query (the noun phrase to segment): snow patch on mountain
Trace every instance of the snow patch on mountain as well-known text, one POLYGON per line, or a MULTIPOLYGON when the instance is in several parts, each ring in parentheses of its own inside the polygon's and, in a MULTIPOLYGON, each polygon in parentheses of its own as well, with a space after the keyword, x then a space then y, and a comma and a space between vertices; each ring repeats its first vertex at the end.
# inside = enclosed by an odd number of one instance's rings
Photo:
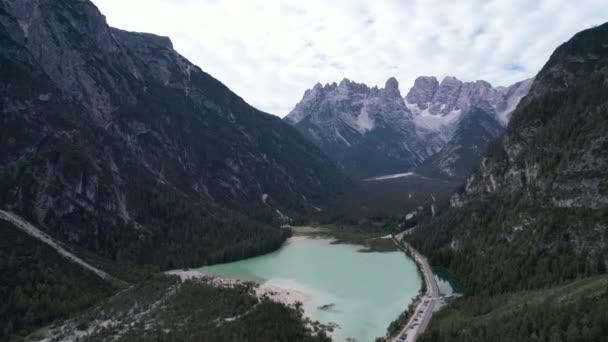
POLYGON ((387 80, 384 88, 372 87, 345 79, 338 84, 334 83, 323 85, 319 83, 304 93, 304 97, 284 119, 316 144, 326 153, 345 168, 368 169, 359 174, 366 177, 411 171, 425 160, 439 151, 450 141, 463 118, 474 108, 482 105, 503 127, 507 124, 511 113, 529 90, 531 79, 506 87, 495 88, 487 81, 463 82, 454 77, 446 77, 440 82, 433 76, 418 77, 405 98, 401 96, 397 80, 392 77, 387 80))
POLYGON ((367 108, 368 101, 365 101, 365 103, 360 113, 357 118, 356 123, 357 128, 360 133, 364 134, 365 132, 373 130, 375 126, 375 124, 372 118, 370 118, 367 108))

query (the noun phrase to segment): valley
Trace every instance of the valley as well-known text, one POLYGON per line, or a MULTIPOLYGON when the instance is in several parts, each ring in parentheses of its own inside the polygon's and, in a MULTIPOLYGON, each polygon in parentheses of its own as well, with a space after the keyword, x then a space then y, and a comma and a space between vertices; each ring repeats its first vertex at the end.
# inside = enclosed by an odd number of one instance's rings
MULTIPOLYGON (((577 24, 574 35, 544 28, 529 34, 505 60, 493 45, 522 39, 523 24, 489 41, 493 25, 460 29, 435 24, 456 15, 433 16, 430 37, 417 32, 421 40, 394 38, 396 29, 411 30, 405 23, 386 19, 403 12, 374 4, 321 7, 314 22, 301 22, 311 10, 261 4, 243 15, 234 4, 202 21, 208 12, 188 11, 189 6, 215 7, 226 2, 152 2, 128 22, 147 17, 162 3, 165 20, 153 22, 152 33, 165 28, 174 38, 114 28, 96 5, 125 9, 126 3, 110 5, 110 0, 0 0, 0 342, 194 341, 361 342, 607 341, 608 329, 608 24, 577 24), (327 40, 319 35, 336 11, 358 19, 340 26, 364 25, 327 40), (362 39, 388 44, 370 54, 365 46, 354 43, 360 30, 368 33, 362 39), (246 101, 254 92, 265 107, 284 111, 282 118, 259 110, 246 101), (459 55, 427 53, 419 60, 402 55, 452 46, 459 55), (470 43, 492 45, 480 59, 478 49, 460 49, 470 43), (175 20, 200 24, 190 32, 179 31, 175 20), (284 34, 279 45, 269 49, 264 43, 278 32, 284 34), (216 28, 237 17, 240 24, 221 33, 216 28), (305 92, 298 102, 289 89, 296 85, 305 92), (259 93, 263 85, 284 91, 259 93), (248 36, 262 27, 264 34, 248 36), (245 60, 256 60, 253 70, 245 60), (294 35, 296 27, 307 32, 294 35)), ((561 11, 569 24, 583 22, 570 15, 586 6, 561 11)), ((528 16, 532 18, 548 10, 542 5, 528 16)), ((421 12, 406 19, 416 24, 421 12)), ((483 10, 502 16, 491 5, 483 10)))

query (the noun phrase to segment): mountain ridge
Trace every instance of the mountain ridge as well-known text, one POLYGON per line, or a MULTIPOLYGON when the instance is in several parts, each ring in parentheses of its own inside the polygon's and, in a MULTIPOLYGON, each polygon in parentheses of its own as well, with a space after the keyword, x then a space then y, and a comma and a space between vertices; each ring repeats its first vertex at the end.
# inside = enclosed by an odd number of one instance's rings
POLYGON ((134 263, 147 259, 169 268, 192 263, 215 262, 265 250, 280 244, 287 234, 277 227, 292 217, 296 219, 321 206, 349 182, 329 159, 280 119, 255 109, 221 83, 177 53, 168 38, 110 28, 104 17, 90 1, 0 1, 0 54, 4 84, 0 89, 4 116, 0 137, 0 204, 65 240, 116 257, 121 254, 134 263), (196 235, 203 248, 190 241, 191 255, 161 259, 162 253, 178 253, 171 245, 158 238, 163 235, 184 242, 196 235), (216 241, 207 241, 211 233, 223 229, 226 234, 216 241), (147 255, 146 248, 157 245, 159 256, 147 255))
MULTIPOLYGON (((393 77, 387 80, 384 88, 372 87, 345 79, 340 82, 323 85, 318 83, 311 89, 306 90, 302 99, 284 119, 315 144, 348 172, 359 177, 368 177, 414 170, 430 157, 437 153, 453 138, 461 122, 473 108, 481 106, 503 127, 508 120, 510 113, 530 88, 531 78, 507 87, 494 88, 486 81, 463 82, 453 77, 447 77, 440 83, 433 76, 420 76, 405 97, 400 96, 398 81, 393 77)), ((458 171, 459 177, 467 177, 469 167, 458 171)), ((444 172, 437 170, 430 172, 450 177, 444 172)), ((485 135, 496 136, 495 132, 485 135)), ((481 150, 485 150, 485 146, 480 146, 481 150)))
POLYGON ((448 265, 454 273, 459 275, 470 294, 498 294, 509 291, 542 287, 605 272, 608 268, 607 247, 608 231, 606 223, 608 204, 606 137, 608 98, 608 23, 580 32, 556 49, 536 78, 530 92, 516 109, 504 135, 491 143, 476 172, 468 178, 466 184, 451 200, 452 208, 442 217, 413 233, 413 242, 439 264, 448 265))

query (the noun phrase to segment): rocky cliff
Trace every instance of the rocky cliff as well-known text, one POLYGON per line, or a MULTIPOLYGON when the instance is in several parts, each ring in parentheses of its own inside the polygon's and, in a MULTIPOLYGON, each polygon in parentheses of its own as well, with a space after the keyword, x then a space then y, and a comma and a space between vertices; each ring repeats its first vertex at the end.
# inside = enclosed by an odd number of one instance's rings
POLYGON ((479 164, 485 153, 488 144, 502 133, 505 130, 495 118, 495 113, 491 107, 484 102, 470 109, 463 117, 459 123, 452 137, 441 149, 441 150, 424 161, 420 166, 416 168, 416 173, 423 175, 439 178, 445 178, 466 179, 479 164))
POLYGON ((303 99, 285 119, 342 166, 351 173, 361 177, 383 174, 395 173, 412 168, 433 153, 418 136, 412 118, 412 114, 405 105, 400 93, 396 79, 390 78, 386 83, 385 88, 370 87, 345 79, 338 84, 334 83, 323 86, 319 83, 312 89, 306 91, 303 99))
POLYGON ((412 241, 432 257, 435 263, 447 265, 462 279, 468 292, 490 294, 553 285, 565 281, 604 272, 608 269, 608 41, 608 23, 580 32, 556 49, 549 60, 536 77, 529 94, 519 104, 504 135, 491 143, 478 169, 468 180, 461 192, 452 198, 452 209, 429 225, 416 230, 412 241))
POLYGON ((608 24, 593 29, 581 32, 557 49, 538 75, 528 95, 514 114, 506 133, 493 147, 483 160, 477 173, 467 181, 465 196, 472 196, 483 193, 500 191, 523 192, 536 199, 556 207, 577 207, 598 208, 608 204, 607 143, 605 131, 607 100, 603 92, 606 85, 606 57, 608 53, 608 24))
MULTIPOLYGON (((449 160, 480 158, 489 140, 482 143, 478 139, 475 144, 480 151, 471 155, 446 155, 451 151, 457 150, 453 147, 467 137, 454 137, 460 124, 473 109, 482 107, 499 126, 505 126, 513 110, 530 88, 531 80, 526 80, 507 87, 495 88, 485 81, 463 82, 453 77, 447 77, 440 83, 433 77, 422 76, 417 79, 405 98, 401 97, 395 78, 389 79, 383 89, 373 88, 344 79, 340 84, 317 85, 306 91, 302 100, 284 120, 293 125, 350 173, 362 177, 410 171, 441 150, 451 139, 456 138, 443 152, 443 156, 435 159, 444 159, 443 169, 430 169, 440 164, 428 161, 423 169, 447 177, 451 174, 466 177, 471 168, 470 161, 466 167, 452 164, 449 160)), ((496 137, 496 131, 474 132, 478 136, 496 137)), ((471 149, 465 148, 456 151, 465 153, 471 149)), ((489 127, 485 124, 479 124, 479 128, 489 127)), ((472 164, 477 164, 478 159, 474 159, 472 164)))
POLYGON ((119 30, 107 26, 104 15, 88 0, 27 0, 19 1, 1 0, 0 5, 1 120, 0 131, 0 205, 24 215, 69 241, 116 256, 121 253, 127 258, 142 258, 156 248, 160 259, 164 248, 177 252, 187 242, 195 252, 174 262, 174 267, 196 259, 199 263, 258 252, 282 241, 283 233, 266 225, 280 222, 320 206, 347 181, 331 161, 287 124, 250 106, 225 86, 176 52, 168 38, 119 30))

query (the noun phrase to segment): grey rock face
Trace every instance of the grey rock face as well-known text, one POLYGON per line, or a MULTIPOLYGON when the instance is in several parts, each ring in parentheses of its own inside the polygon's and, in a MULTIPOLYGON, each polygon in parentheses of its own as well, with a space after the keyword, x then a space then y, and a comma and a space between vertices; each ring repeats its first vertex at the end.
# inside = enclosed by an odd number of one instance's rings
POLYGON ((539 73, 532 84, 521 83, 503 91, 517 97, 527 89, 531 89, 515 112, 507 130, 492 153, 485 156, 477 172, 468 179, 465 193, 461 195, 461 200, 487 193, 502 192, 511 193, 522 193, 545 206, 566 207, 600 208, 608 204, 607 183, 608 159, 605 154, 606 128, 602 125, 606 122, 598 118, 606 114, 600 108, 605 108, 608 99, 605 95, 606 75, 605 64, 608 59, 608 23, 582 32, 557 49, 539 73))
POLYGON ((405 104, 399 90, 399 84, 395 78, 390 78, 386 81, 385 88, 370 87, 344 79, 338 86, 334 83, 323 86, 319 84, 305 92, 303 99, 285 119, 346 169, 357 175, 365 177, 402 171, 413 168, 432 153, 425 145, 417 134, 412 115, 405 104))
POLYGON ((439 86, 439 82, 437 80, 434 76, 421 76, 416 78, 414 86, 410 90, 405 98, 408 103, 417 104, 418 108, 425 110, 431 105, 435 95, 439 86))
POLYGON ((459 123, 453 137, 442 147, 440 151, 424 161, 416 170, 417 173, 433 177, 448 178, 465 179, 470 175, 474 168, 478 166, 484 154, 489 143, 501 134, 505 130, 495 118, 495 113, 492 108, 486 101, 478 105, 467 112, 459 123))
POLYGON ((455 109, 458 110, 457 105, 463 84, 462 82, 454 77, 447 77, 443 79, 438 88, 429 107, 429 112, 434 115, 441 115, 443 116, 455 109))
POLYGON ((114 239, 114 233, 125 226, 144 224, 150 213, 147 206, 150 199, 159 196, 177 201, 184 198, 200 207, 229 208, 270 223, 278 209, 287 214, 303 212, 322 201, 343 178, 336 166, 313 145, 276 117, 261 112, 250 106, 226 87, 173 50, 170 38, 109 28, 104 17, 89 0, 0 0, 0 57, 9 70, 0 85, 2 115, 0 119, 0 179, 9 173, 8 189, 0 194, 0 205, 12 208, 36 222, 45 223, 79 243, 92 247, 102 239, 98 236, 114 239), (267 194, 273 209, 258 202, 262 194, 267 194))
POLYGON ((437 80, 433 77, 424 76, 417 79, 413 87, 405 98, 405 102, 412 113, 418 133, 433 151, 438 152, 446 143, 452 139, 462 120, 474 107, 487 106, 488 113, 492 113, 495 120, 505 127, 509 120, 511 112, 515 109, 520 100, 528 93, 533 79, 526 80, 507 87, 494 88, 487 81, 463 82, 453 77, 447 77, 437 86, 437 80))
POLYGON ((463 82, 453 77, 445 77, 438 86, 435 77, 422 76, 416 79, 415 84, 405 97, 406 102, 413 113, 422 115, 447 116, 458 110, 461 114, 468 111, 482 101, 489 103, 496 112, 497 120, 498 118, 505 127, 508 122, 508 116, 515 108, 519 102, 528 92, 532 83, 532 79, 522 81, 508 87, 493 88, 487 81, 463 82))
MULTIPOLYGON (((400 97, 397 79, 391 78, 387 81, 384 89, 371 88, 345 79, 338 85, 334 83, 323 86, 319 84, 305 92, 303 99, 284 120, 295 127, 341 165, 352 173, 367 176, 409 171, 421 164, 425 159, 438 152, 452 139, 461 122, 473 108, 483 106, 498 124, 505 126, 510 114, 529 89, 532 80, 527 80, 508 87, 494 88, 486 81, 463 82, 453 77, 445 77, 440 84, 433 76, 422 76, 417 78, 414 85, 404 99, 400 97), (371 164, 371 153, 375 154, 374 160, 377 170, 360 164, 371 164), (388 163, 389 158, 396 159, 400 162, 388 163), (382 154, 386 160, 375 159, 382 154), (354 170, 363 167, 366 171, 354 170)), ((480 133, 485 137, 492 136, 490 132, 480 133)), ((478 144, 481 149, 485 149, 485 144, 478 144)))

